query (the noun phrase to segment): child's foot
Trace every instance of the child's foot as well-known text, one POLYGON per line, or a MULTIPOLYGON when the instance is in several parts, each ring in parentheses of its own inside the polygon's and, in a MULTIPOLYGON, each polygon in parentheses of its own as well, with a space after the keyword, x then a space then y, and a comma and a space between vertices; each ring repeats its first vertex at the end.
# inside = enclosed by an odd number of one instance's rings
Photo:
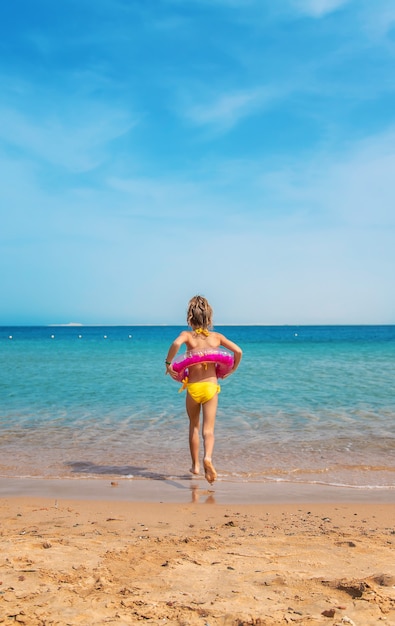
POLYGON ((207 481, 211 484, 215 481, 217 477, 217 473, 211 461, 206 459, 205 461, 204 459, 204 465, 205 477, 207 481))
POLYGON ((197 466, 192 466, 189 471, 190 471, 191 474, 195 475, 199 475, 200 471, 200 469, 199 465, 195 465, 197 466))

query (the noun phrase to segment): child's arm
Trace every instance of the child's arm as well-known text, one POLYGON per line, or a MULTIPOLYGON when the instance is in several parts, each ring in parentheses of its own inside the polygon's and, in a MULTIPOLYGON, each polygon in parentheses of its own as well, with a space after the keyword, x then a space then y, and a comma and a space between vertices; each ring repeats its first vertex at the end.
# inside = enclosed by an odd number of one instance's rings
POLYGON ((223 335, 219 335, 220 343, 221 346, 232 351, 234 356, 234 364, 232 370, 224 378, 235 372, 239 365, 242 357, 242 351, 240 347, 235 343, 231 341, 223 335))
POLYGON ((170 374, 171 377, 175 379, 177 378, 177 375, 172 368, 171 363, 174 358, 178 352, 181 346, 187 342, 188 335, 186 331, 184 331, 174 340, 169 349, 165 360, 166 370, 165 374, 170 374))

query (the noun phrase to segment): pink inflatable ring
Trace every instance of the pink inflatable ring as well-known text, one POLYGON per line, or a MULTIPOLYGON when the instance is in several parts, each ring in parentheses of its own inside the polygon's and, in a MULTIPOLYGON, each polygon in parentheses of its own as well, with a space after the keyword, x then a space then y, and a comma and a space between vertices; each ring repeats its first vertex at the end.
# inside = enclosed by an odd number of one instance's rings
POLYGON ((203 363, 216 363, 216 374, 217 378, 222 378, 232 370, 234 363, 234 358, 232 353, 222 348, 215 350, 194 350, 188 351, 181 355, 172 362, 172 368, 178 375, 177 380, 181 382, 185 376, 188 376, 188 369, 196 364, 203 363))

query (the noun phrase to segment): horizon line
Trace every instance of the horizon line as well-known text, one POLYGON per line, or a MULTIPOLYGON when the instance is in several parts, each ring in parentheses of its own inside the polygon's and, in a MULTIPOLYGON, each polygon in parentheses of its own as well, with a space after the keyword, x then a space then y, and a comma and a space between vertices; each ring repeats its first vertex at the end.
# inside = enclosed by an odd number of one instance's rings
MULTIPOLYGON (((71 323, 31 323, 9 324, 0 324, 0 328, 19 327, 38 327, 47 328, 56 327, 60 328, 103 327, 157 327, 189 327, 185 324, 181 323, 90 323, 81 323, 73 322, 71 323)), ((391 323, 382 322, 378 323, 371 322, 367 323, 359 322, 352 323, 348 322, 324 323, 326 322, 317 322, 313 323, 216 323, 213 328, 221 326, 258 327, 298 327, 321 326, 395 326, 395 322, 391 323)))

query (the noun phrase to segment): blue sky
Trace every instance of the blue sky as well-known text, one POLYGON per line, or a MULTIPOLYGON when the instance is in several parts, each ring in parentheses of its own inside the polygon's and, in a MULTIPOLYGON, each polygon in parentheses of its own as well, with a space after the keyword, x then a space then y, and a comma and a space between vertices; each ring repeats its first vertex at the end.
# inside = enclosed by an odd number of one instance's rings
POLYGON ((395 2, 389 0, 93 0, 15 0, 4 5, 0 22, 0 220, 0 324, 94 323, 184 323, 187 301, 198 292, 213 303, 216 324, 286 324, 395 323, 395 2))

